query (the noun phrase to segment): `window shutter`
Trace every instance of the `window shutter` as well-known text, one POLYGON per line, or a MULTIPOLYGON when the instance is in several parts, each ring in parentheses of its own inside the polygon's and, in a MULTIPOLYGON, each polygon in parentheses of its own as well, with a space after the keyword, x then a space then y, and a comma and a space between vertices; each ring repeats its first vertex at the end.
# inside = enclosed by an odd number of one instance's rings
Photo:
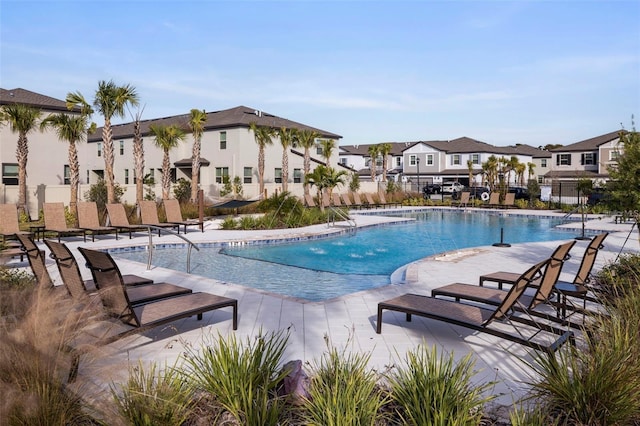
POLYGON ((585 155, 583 152, 581 155, 581 163, 579 164, 584 165, 585 163, 585 155))
POLYGON ((557 154, 556 157, 556 165, 559 166, 560 164, 560 154, 557 154))

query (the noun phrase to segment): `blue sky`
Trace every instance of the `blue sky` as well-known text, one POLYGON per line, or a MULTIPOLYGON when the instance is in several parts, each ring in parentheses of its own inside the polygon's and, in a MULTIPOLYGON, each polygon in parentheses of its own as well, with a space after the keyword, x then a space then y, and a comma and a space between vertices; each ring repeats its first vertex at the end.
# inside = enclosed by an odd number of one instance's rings
POLYGON ((536 146, 552 143, 568 144, 630 126, 632 114, 638 120, 640 109, 640 1, 317 1, 90 1, 49 1, 1 0, 0 5, 0 87, 8 89, 20 87, 63 100, 70 91, 80 91, 91 101, 100 79, 135 86, 144 106, 143 119, 185 114, 193 107, 213 111, 244 105, 342 135, 341 144, 442 140, 466 136, 497 145, 524 143, 536 146))

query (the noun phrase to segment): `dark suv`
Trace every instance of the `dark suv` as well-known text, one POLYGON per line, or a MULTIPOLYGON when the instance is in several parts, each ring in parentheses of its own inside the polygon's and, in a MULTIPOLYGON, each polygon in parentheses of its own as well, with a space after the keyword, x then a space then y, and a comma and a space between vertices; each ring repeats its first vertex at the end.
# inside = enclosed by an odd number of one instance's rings
POLYGON ((605 188, 593 188, 592 192, 589 195, 587 201, 587 205, 593 206, 602 202, 603 203, 610 201, 610 196, 605 188))
POLYGON ((438 184, 428 184, 423 187, 423 193, 424 195, 437 194, 441 192, 441 186, 438 184))
POLYGON ((529 200, 530 198, 530 194, 527 188, 523 187, 512 187, 507 191, 510 193, 514 193, 515 195, 515 199, 520 199, 529 200))

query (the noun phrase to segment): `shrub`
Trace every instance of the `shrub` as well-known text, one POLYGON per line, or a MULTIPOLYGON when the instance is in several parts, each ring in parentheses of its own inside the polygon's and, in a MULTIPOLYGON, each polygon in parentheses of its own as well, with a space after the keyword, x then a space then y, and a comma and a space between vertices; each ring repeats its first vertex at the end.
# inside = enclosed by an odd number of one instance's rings
POLYGON ((216 344, 204 346, 200 352, 187 349, 184 373, 186 379, 190 381, 196 389, 207 392, 241 424, 252 425, 277 425, 284 412, 284 398, 276 395, 276 388, 287 372, 278 369, 289 337, 281 331, 263 335, 261 330, 253 340, 247 338, 245 343, 239 342, 233 333, 225 340, 219 335, 216 344))
POLYGON ((173 187, 173 191, 174 197, 179 201, 180 205, 189 201, 191 196, 191 182, 183 178, 179 178, 176 182, 173 187))
POLYGON ((456 364, 453 353, 438 356, 435 345, 430 351, 424 344, 407 353, 403 366, 389 376, 392 399, 398 407, 397 412, 405 424, 424 425, 465 425, 480 424, 483 405, 493 398, 481 396, 493 383, 475 385, 471 382, 474 364, 469 353, 456 364))
MULTIPOLYGON (((98 208, 99 214, 105 211, 107 202, 108 202, 107 195, 106 181, 103 179, 99 179, 98 182, 90 186, 90 189, 84 193, 84 197, 86 201, 90 201, 95 202, 98 208)), ((121 187, 118 183, 115 183, 114 188, 114 195, 116 204, 121 202, 121 198, 124 193, 125 189, 121 187)))
POLYGON ((307 424, 314 425, 338 426, 345 425, 372 425, 384 420, 389 415, 382 413, 381 409, 388 401, 388 397, 383 394, 382 390, 377 384, 377 375, 366 367, 370 358, 369 354, 339 352, 336 348, 330 348, 328 353, 323 354, 320 360, 316 362, 310 383, 309 392, 310 396, 304 405, 303 416, 307 424))
POLYGON ((350 176, 349 187, 350 191, 355 192, 359 191, 360 187, 360 181, 359 176, 357 173, 353 172, 350 176))
POLYGON ((224 219, 220 225, 220 228, 226 230, 231 230, 236 229, 238 228, 238 224, 236 220, 232 217, 230 216, 224 219))
POLYGON ((175 367, 166 367, 162 372, 158 371, 156 363, 152 363, 147 371, 141 363, 129 369, 129 378, 127 384, 119 390, 112 384, 111 391, 118 411, 128 424, 137 425, 179 425, 184 423, 189 417, 193 403, 193 395, 192 390, 175 367))

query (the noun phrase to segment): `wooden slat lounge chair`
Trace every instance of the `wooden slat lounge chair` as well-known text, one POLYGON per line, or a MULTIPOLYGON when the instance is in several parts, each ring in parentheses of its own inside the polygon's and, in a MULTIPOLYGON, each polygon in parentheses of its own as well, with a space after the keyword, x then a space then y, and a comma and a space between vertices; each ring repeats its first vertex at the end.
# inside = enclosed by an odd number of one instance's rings
POLYGON ((0 232, 3 242, 9 238, 15 238, 17 234, 30 235, 30 233, 20 230, 19 226, 18 213, 16 204, 0 204, 0 232))
POLYGON ((43 203, 44 221, 44 232, 48 232, 56 234, 59 242, 62 236, 75 235, 81 235, 86 243, 86 231, 79 228, 71 228, 67 226, 65 212, 64 204, 60 202, 53 203, 43 203))
POLYGON ((154 301, 143 305, 135 306, 130 301, 118 267, 108 253, 88 249, 80 247, 79 250, 86 260, 89 267, 93 272, 100 289, 99 294, 105 308, 110 315, 120 320, 133 328, 106 339, 101 343, 108 343, 129 335, 139 333, 144 330, 195 315, 200 321, 204 312, 227 307, 232 307, 233 330, 237 330, 237 300, 204 292, 189 293, 169 298, 154 301))
POLYGON ((50 276, 45 264, 44 252, 39 249, 30 235, 18 234, 17 237, 21 244, 27 256, 31 268, 39 286, 43 286, 49 288, 54 288, 54 284, 50 276))
POLYGON ((114 227, 121 231, 128 231, 130 240, 132 237, 132 232, 145 231, 149 228, 139 225, 132 225, 129 221, 125 210, 124 205, 117 203, 107 204, 106 206, 109 219, 109 225, 114 227))
MULTIPOLYGON (((139 202, 141 218, 141 225, 149 225, 164 229, 175 229, 179 234, 179 225, 174 224, 165 222, 160 222, 158 217, 157 206, 155 201, 144 200, 139 202)), ((158 229, 158 236, 162 235, 161 234, 161 229, 158 229)))
POLYGON ((97 205, 95 202, 77 202, 78 218, 78 226, 79 228, 91 233, 92 241, 94 243, 96 234, 104 234, 115 233, 116 241, 118 238, 118 228, 111 226, 101 226, 99 221, 97 205))
POLYGON ((514 306, 520 305, 520 298, 528 285, 540 271, 548 263, 548 259, 533 266, 523 273, 505 297, 501 304, 493 309, 415 294, 407 294, 382 302, 378 304, 377 327, 376 332, 381 333, 383 310, 390 310, 405 313, 407 322, 411 320, 413 314, 457 325, 496 336, 538 350, 553 352, 568 340, 572 339, 574 333, 556 328, 544 322, 534 321, 526 317, 517 315, 514 306), (507 332, 504 327, 494 327, 493 322, 508 323, 514 327, 514 333, 507 332), (528 338, 525 334, 531 334, 528 338))
POLYGON ((167 222, 180 226, 184 226, 184 232, 186 235, 188 226, 197 226, 204 233, 204 222, 197 219, 185 220, 182 216, 179 201, 175 199, 167 199, 163 200, 167 221, 167 222))
MULTIPOLYGON (((569 252, 576 242, 574 240, 558 246, 551 256, 540 278, 532 281, 529 287, 534 291, 533 295, 522 294, 519 301, 526 309, 532 315, 556 322, 563 322, 562 320, 534 310, 538 306, 542 304, 549 304, 557 306, 553 299, 554 287, 558 280, 565 261, 570 257, 569 252)), ((457 302, 465 300, 497 306, 502 303, 508 292, 504 290, 491 287, 482 287, 471 284, 456 283, 433 289, 431 293, 433 297, 451 297, 457 302)))
MULTIPOLYGON (((52 240, 44 240, 44 242, 50 250, 50 255, 56 262, 62 281, 68 292, 74 299, 80 300, 87 297, 89 292, 95 292, 97 288, 93 279, 83 280, 76 259, 66 245, 52 240)), ((149 284, 153 284, 153 280, 136 275, 130 274, 122 275, 123 283, 127 286, 135 286, 149 284)))

